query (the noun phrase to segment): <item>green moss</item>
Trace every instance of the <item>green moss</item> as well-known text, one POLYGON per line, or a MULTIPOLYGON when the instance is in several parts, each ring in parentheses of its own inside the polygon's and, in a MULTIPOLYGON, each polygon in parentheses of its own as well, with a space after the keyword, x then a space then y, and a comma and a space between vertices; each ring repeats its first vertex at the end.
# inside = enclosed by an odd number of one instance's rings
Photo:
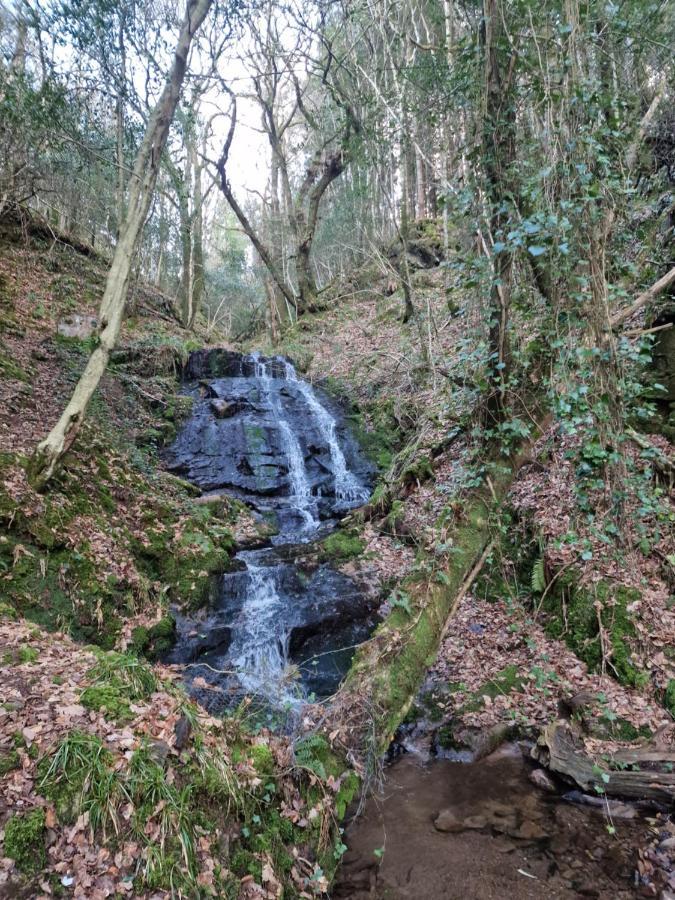
POLYGON ((651 739, 652 733, 648 726, 635 727, 631 722, 622 717, 618 717, 611 725, 612 737, 621 741, 635 741, 641 738, 651 739))
POLYGON ((666 688, 664 698, 664 704, 666 708, 675 719, 675 679, 670 679, 666 688))
POLYGON ((268 746, 264 744, 256 744, 251 749, 251 755, 255 769, 262 776, 266 777, 271 776, 274 770, 274 758, 272 752, 268 746))
POLYGON ((393 500, 390 510, 385 520, 388 529, 392 534, 396 534, 398 529, 403 521, 405 513, 405 503, 400 500, 393 500))
POLYGON ((30 385, 31 377, 29 372, 24 369, 0 346, 0 379, 20 381, 30 385))
POLYGON ((422 483, 427 480, 433 477, 434 473, 432 461, 429 457, 425 456, 407 466, 404 470, 401 477, 404 484, 422 483))
MULTIPOLYGON (((166 528, 148 527, 145 534, 145 542, 134 541, 134 548, 141 558, 148 562, 155 579, 169 586, 169 597, 174 601, 187 604, 194 609, 201 607, 211 598, 212 576, 228 571, 230 564, 230 555, 234 549, 235 542, 230 530, 219 521, 215 511, 207 506, 195 507, 191 515, 184 523, 180 538, 174 546, 168 546, 169 540, 166 528)), ((151 522, 157 522, 157 516, 153 513, 150 518, 151 522)))
POLYGON ((466 750, 467 746, 456 738, 454 734, 452 723, 439 728, 436 737, 437 742, 440 747, 445 750, 450 750, 459 751, 466 750))
POLYGON ((324 539, 320 546, 319 559, 326 561, 330 560, 335 561, 344 561, 361 556, 365 549, 365 544, 356 531, 344 531, 338 530, 333 533, 324 539))
POLYGON ((146 650, 146 655, 150 658, 156 658, 169 650, 175 642, 176 638, 176 619, 171 615, 167 615, 154 625, 148 629, 149 646, 146 650))
POLYGON ((144 655, 149 659, 153 660, 158 658, 172 647, 176 639, 176 621, 172 615, 167 615, 154 625, 150 627, 140 626, 134 629, 131 634, 132 644, 132 650, 139 655, 144 655))
POLYGON ((45 820, 45 813, 43 809, 35 809, 28 814, 16 815, 9 819, 5 826, 4 847, 5 855, 15 860, 19 870, 27 874, 34 874, 45 868, 46 862, 45 835, 46 831, 45 820))
POLYGON ((403 436, 399 424, 394 415, 393 408, 393 401, 372 403, 368 411, 372 426, 367 427, 363 413, 359 412, 350 413, 347 418, 351 431, 367 457, 378 466, 379 471, 384 471, 390 467, 396 452, 400 448, 403 436))
POLYGON ((250 874, 258 884, 262 884, 262 864, 251 851, 241 848, 232 853, 229 864, 232 871, 238 876, 243 877, 250 874))
POLYGON ((36 662, 39 657, 39 651, 35 648, 27 646, 23 646, 19 648, 18 655, 18 660, 20 664, 30 664, 36 662))
POLYGON ((17 536, 10 534, 7 541, 0 544, 0 571, 5 566, 12 571, 12 579, 3 583, 3 589, 18 614, 47 630, 68 629, 75 639, 107 648, 114 646, 120 626, 119 612, 126 604, 127 592, 120 587, 115 579, 102 579, 95 563, 78 550, 64 549, 52 549, 47 553, 43 552, 45 545, 38 542, 31 543, 25 535, 17 536), (20 545, 25 552, 15 550, 20 545))
POLYGON ((138 626, 132 630, 131 635, 132 648, 136 653, 141 654, 149 647, 150 643, 149 629, 144 626, 138 626))
POLYGON ((155 678, 151 670, 134 656, 125 654, 111 653, 102 656, 87 674, 94 682, 83 691, 80 698, 83 705, 94 710, 103 710, 107 717, 123 723, 133 718, 129 702, 146 699, 157 687, 155 678))
POLYGON ((483 684, 474 692, 470 694, 466 702, 456 710, 458 715, 465 712, 474 712, 480 710, 485 704, 485 696, 494 699, 499 696, 504 696, 515 691, 522 691, 526 680, 518 674, 518 666, 510 665, 497 673, 494 677, 483 684))
POLYGON ((603 663, 598 616, 598 610, 604 631, 611 647, 608 670, 620 683, 639 687, 644 685, 645 675, 634 663, 629 642, 637 636, 635 626, 627 607, 640 596, 639 592, 621 585, 600 582, 591 590, 575 585, 573 574, 560 577, 558 587, 547 596, 544 607, 550 616, 547 626, 548 634, 564 640, 592 671, 598 671, 603 663))
POLYGON ((20 767, 20 757, 16 750, 11 750, 7 752, 0 754, 0 777, 3 776, 20 767))
POLYGON ((106 717, 121 723, 132 720, 132 714, 128 699, 121 694, 119 686, 111 684, 89 686, 81 693, 80 701, 85 707, 97 711, 104 711, 106 717))
POLYGON ((15 620, 18 618, 16 610, 8 604, 0 600, 0 619, 8 619, 15 620))

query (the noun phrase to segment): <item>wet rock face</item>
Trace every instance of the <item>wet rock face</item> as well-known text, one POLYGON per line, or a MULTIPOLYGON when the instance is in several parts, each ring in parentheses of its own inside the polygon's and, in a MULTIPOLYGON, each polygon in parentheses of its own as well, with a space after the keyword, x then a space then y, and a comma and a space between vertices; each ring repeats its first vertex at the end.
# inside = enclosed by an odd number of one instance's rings
MULTIPOLYGON (((260 508, 284 506, 293 492, 285 435, 279 419, 284 420, 297 440, 302 457, 311 495, 317 498, 320 517, 325 518, 348 506, 335 492, 335 464, 323 425, 307 404, 307 385, 289 380, 284 361, 252 358, 226 351, 199 351, 191 355, 187 368, 188 377, 202 380, 188 385, 188 391, 195 399, 194 413, 167 454, 167 467, 208 491, 225 489, 260 508), (267 376, 264 384, 255 373, 255 365, 265 365, 267 376), (205 383, 206 376, 212 372, 217 375, 205 383)), ((313 394, 335 421, 335 435, 344 455, 347 468, 361 484, 367 485, 373 476, 373 466, 365 459, 345 426, 341 412, 333 400, 314 388, 313 394)))
POLYGON ((186 391, 195 398, 193 414, 166 455, 168 467, 207 491, 236 495, 260 513, 274 513, 280 531, 270 546, 238 553, 239 568, 221 576, 215 605, 196 620, 177 615, 178 641, 166 661, 192 664, 185 677, 203 704, 216 712, 246 693, 260 693, 278 704, 288 702, 300 694, 298 682, 290 686, 283 683, 295 666, 305 695, 325 696, 333 692, 349 666, 355 645, 366 639, 376 622, 377 597, 365 596, 350 578, 326 564, 319 565, 308 546, 331 528, 331 521, 368 498, 373 469, 346 428, 342 412, 333 400, 300 379, 286 359, 245 356, 224 350, 192 353, 187 368, 186 391))

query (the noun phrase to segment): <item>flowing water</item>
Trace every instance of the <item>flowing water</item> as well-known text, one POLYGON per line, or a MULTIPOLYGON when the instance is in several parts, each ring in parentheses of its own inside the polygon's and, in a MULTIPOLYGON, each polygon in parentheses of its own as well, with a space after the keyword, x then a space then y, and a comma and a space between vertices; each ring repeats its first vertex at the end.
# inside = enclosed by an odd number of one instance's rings
POLYGON ((341 411, 334 401, 300 377, 290 362, 282 357, 243 356, 225 351, 195 354, 188 366, 187 392, 195 398, 194 411, 169 452, 169 465, 206 491, 226 492, 242 499, 263 518, 275 520, 279 531, 264 547, 239 551, 235 571, 221 575, 216 602, 197 619, 178 616, 179 639, 170 659, 192 663, 190 679, 207 683, 211 692, 199 698, 212 708, 222 706, 244 692, 261 696, 276 706, 295 705, 312 692, 323 696, 335 689, 351 658, 350 647, 367 636, 375 622, 373 605, 350 579, 330 567, 312 562, 309 544, 332 531, 339 516, 368 500, 372 470, 347 429, 341 411))

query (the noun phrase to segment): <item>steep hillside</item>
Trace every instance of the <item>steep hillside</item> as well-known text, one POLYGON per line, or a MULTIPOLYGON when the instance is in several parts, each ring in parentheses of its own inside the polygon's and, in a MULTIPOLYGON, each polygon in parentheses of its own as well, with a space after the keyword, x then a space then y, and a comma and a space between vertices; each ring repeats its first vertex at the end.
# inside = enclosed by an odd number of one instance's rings
POLYGON ((28 484, 25 471, 28 454, 57 417, 91 348, 90 320, 96 314, 106 262, 38 232, 26 234, 5 223, 0 254, 2 317, 0 341, 0 678, 4 687, 0 720, 0 896, 149 897, 280 896, 283 882, 291 895, 313 896, 322 893, 339 857, 337 823, 358 785, 320 737, 306 743, 273 734, 245 704, 216 720, 188 699, 181 683, 183 666, 171 670, 155 662, 176 640, 172 605, 195 612, 208 601, 212 574, 226 572, 236 543, 256 541, 267 530, 240 503, 221 496, 216 503, 198 503, 198 489, 163 470, 161 451, 190 411, 191 401, 180 393, 180 376, 190 350, 207 342, 200 330, 188 336, 173 319, 169 300, 139 282, 134 288, 120 346, 92 404, 82 432, 50 490, 39 495, 28 484))

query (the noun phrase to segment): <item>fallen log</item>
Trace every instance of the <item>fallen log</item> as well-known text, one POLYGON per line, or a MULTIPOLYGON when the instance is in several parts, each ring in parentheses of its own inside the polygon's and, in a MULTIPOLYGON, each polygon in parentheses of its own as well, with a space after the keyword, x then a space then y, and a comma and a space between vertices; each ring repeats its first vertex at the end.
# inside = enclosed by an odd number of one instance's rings
POLYGON ((409 710, 429 666, 433 663, 449 621, 486 561, 494 534, 495 517, 524 458, 548 421, 548 418, 521 453, 498 463, 493 474, 482 487, 467 493, 462 499, 462 505, 453 511, 453 520, 445 542, 451 549, 437 560, 422 579, 405 581, 399 588, 391 612, 372 637, 357 652, 348 676, 333 701, 323 724, 330 732, 344 735, 345 747, 351 751, 360 744, 361 754, 371 760, 386 750, 396 729, 409 710))
POLYGON ((606 796, 637 800, 647 800, 659 804, 672 804, 675 800, 675 774, 658 769, 672 766, 673 753, 665 750, 660 753, 652 747, 640 748, 615 754, 609 762, 604 758, 594 759, 586 750, 580 734, 567 722, 559 721, 547 725, 532 751, 533 758, 553 772, 573 782, 584 791, 602 794, 606 796), (612 763, 650 766, 644 770, 612 769, 612 763))

